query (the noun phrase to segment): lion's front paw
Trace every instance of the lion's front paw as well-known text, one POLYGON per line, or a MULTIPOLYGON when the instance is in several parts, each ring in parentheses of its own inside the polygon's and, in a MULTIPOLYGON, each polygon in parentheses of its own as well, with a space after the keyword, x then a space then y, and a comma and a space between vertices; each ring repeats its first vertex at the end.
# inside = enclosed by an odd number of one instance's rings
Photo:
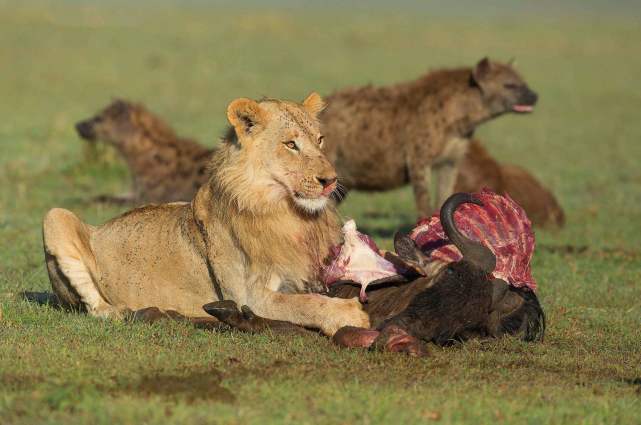
POLYGON ((356 297, 351 299, 334 299, 335 302, 333 306, 334 307, 328 316, 327 321, 323 324, 322 329, 325 334, 331 337, 341 328, 345 326, 351 326, 361 328, 370 328, 370 321, 369 316, 363 309, 362 305, 356 297))

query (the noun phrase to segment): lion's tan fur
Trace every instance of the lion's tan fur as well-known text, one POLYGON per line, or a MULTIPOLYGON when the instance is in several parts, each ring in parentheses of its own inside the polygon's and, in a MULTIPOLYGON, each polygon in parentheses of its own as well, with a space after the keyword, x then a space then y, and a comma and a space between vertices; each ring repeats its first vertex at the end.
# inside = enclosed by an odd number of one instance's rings
POLYGON ((212 163, 211 198, 207 203, 226 207, 214 209, 218 221, 230 223, 230 228, 234 229, 234 237, 245 252, 253 267, 260 269, 270 267, 278 269, 280 273, 296 276, 300 279, 308 279, 313 276, 318 280, 319 267, 328 254, 328 248, 339 240, 339 221, 333 204, 313 216, 303 214, 290 202, 274 202, 273 190, 256 187, 251 174, 243 171, 261 166, 252 151, 248 154, 243 150, 236 152, 232 144, 225 142, 215 154, 212 163))
POLYGON ((44 219, 44 242, 50 276, 55 292, 69 304, 86 308, 91 314, 98 314, 92 300, 102 300, 100 315, 111 316, 148 307, 170 310, 192 317, 203 316, 201 305, 218 299, 218 289, 224 298, 248 305, 259 315, 322 329, 328 335, 345 325, 368 326, 368 319, 357 300, 332 299, 312 293, 319 289, 318 268, 340 236, 339 220, 333 205, 326 202, 335 185, 335 171, 321 152, 319 145, 322 140, 316 115, 323 103, 317 95, 312 95, 301 105, 273 100, 255 102, 248 99, 237 99, 228 107, 228 118, 237 136, 224 141, 212 160, 210 181, 199 190, 191 203, 174 203, 135 209, 98 227, 87 226, 67 210, 53 209, 44 219), (63 267, 71 258, 78 266, 72 277, 63 267), (87 295, 87 282, 94 292, 87 295))

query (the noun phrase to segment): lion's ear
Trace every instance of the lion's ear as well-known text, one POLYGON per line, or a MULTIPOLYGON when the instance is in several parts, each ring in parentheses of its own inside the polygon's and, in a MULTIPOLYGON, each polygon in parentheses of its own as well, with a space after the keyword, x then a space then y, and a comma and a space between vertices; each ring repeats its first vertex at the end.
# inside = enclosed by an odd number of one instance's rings
POLYGON ((227 116, 228 120, 234 127, 238 135, 245 135, 253 133, 264 124, 265 118, 265 113, 257 102, 253 100, 245 98, 238 98, 230 103, 227 109, 227 116))
POLYGON ((316 116, 326 107, 325 103, 319 94, 313 91, 302 103, 304 107, 311 115, 316 116))

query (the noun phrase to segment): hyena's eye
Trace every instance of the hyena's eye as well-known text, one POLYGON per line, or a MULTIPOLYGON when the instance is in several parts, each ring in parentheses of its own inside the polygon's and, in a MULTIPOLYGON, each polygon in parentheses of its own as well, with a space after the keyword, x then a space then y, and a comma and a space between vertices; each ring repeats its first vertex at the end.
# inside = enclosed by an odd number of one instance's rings
POLYGON ((321 147, 323 144, 324 140, 324 136, 321 135, 318 139, 318 143, 321 147))
POLYGON ((299 149, 295 141, 286 141, 288 142, 284 142, 285 146, 289 149, 291 150, 298 151, 299 149))
POLYGON ((520 85, 511 83, 506 83, 508 84, 504 84, 504 88, 508 89, 509 90, 516 90, 520 88, 520 85))

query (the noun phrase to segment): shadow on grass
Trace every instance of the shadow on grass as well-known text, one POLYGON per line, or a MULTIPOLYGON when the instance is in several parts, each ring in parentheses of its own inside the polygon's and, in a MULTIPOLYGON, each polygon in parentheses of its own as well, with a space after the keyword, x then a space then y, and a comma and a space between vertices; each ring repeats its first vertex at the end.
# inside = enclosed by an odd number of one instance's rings
POLYGON ((52 409, 61 410, 71 409, 81 401, 83 397, 102 394, 115 397, 125 395, 143 398, 158 397, 175 402, 183 401, 189 404, 200 402, 213 402, 232 403, 236 401, 236 396, 228 389, 222 386, 223 373, 212 367, 204 369, 191 371, 185 374, 152 373, 133 381, 122 378, 116 379, 115 385, 96 384, 88 382, 61 383, 54 377, 45 378, 40 376, 18 375, 8 373, 0 374, 0 386, 7 389, 24 391, 38 389, 38 393, 52 409))
POLYGON ((146 397, 155 396, 176 400, 184 400, 189 403, 201 401, 217 401, 227 403, 233 403, 236 399, 235 395, 229 390, 221 386, 223 374, 214 368, 198 371, 194 371, 186 375, 151 375, 143 377, 137 383, 120 385, 116 388, 115 392, 127 393, 135 395, 141 395, 146 397))
POLYGON ((59 309, 63 309, 63 306, 60 302, 58 298, 54 293, 50 292, 42 292, 24 291, 19 293, 18 297, 22 299, 38 305, 45 305, 54 308, 59 309))

